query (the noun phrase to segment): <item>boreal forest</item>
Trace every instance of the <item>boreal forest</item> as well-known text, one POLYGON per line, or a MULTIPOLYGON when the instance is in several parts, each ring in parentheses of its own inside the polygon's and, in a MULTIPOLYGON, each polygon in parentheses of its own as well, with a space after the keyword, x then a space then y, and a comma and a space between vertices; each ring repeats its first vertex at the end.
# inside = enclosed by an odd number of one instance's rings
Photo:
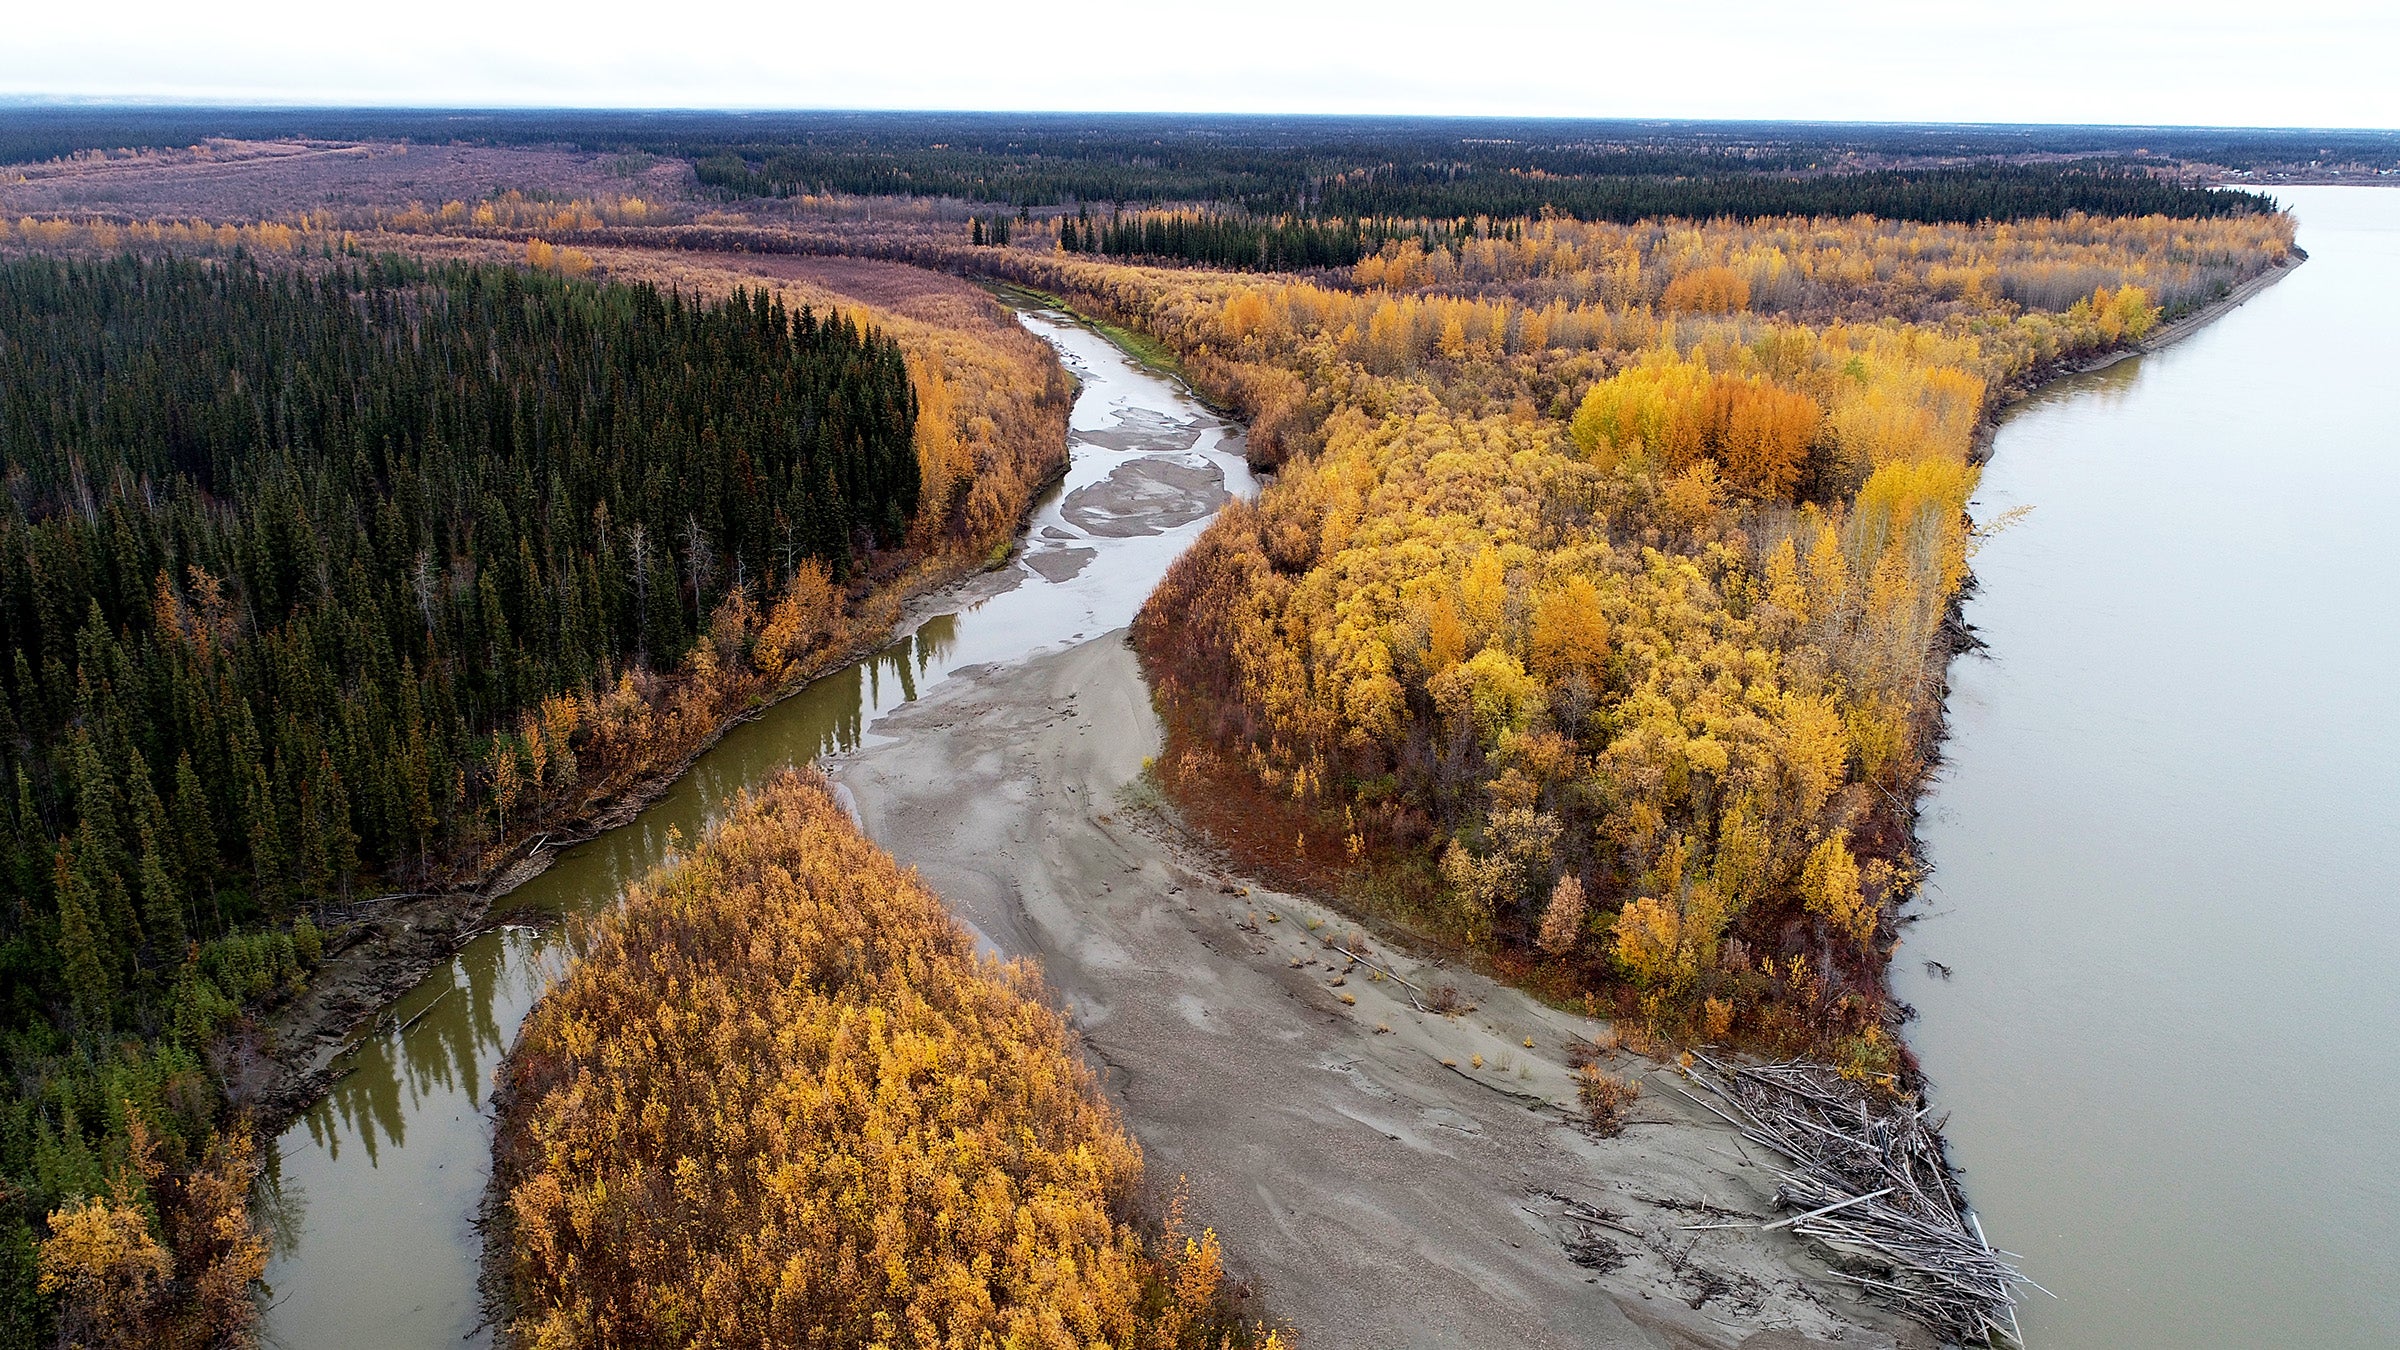
MULTIPOLYGON (((1132 626, 1126 678, 1163 740, 1092 830, 1125 812, 1404 946, 1611 1029, 1608 1054, 1707 1045, 1805 1059, 1861 1095, 1920 1100, 1885 969, 1920 872, 1912 834, 1980 529, 1967 514, 1996 414, 2035 383, 2202 317, 2299 260, 2292 219, 2250 186, 2305 165, 2400 166, 2390 134, 1523 122, 115 109, 0 119, 0 655, 0 1345, 255 1345, 269 1240, 252 1200, 261 1144, 326 1085, 292 1066, 382 1014, 547 842, 623 824, 730 729, 886 638, 933 587, 1004 570, 1065 461, 1079 366, 1021 328, 994 295, 1089 326, 1239 423, 1259 494, 1209 499, 1132 626), (306 999, 334 964, 414 972, 338 1016, 306 999), (391 916, 428 897, 455 904, 421 933, 391 916)), ((1237 1300, 1241 1247, 1144 1184, 1137 1118, 1032 963, 999 960, 850 818, 814 770, 766 781, 587 928, 503 1071, 491 1268, 514 1343, 552 1347, 775 1343, 1227 1347, 1285 1343, 1237 1300)), ((1581 1041, 1575 1128, 1613 1138, 1637 1092, 1581 1041)))
POLYGON ((866 555, 901 544, 920 506, 914 395, 899 347, 841 313, 789 313, 762 298, 703 304, 641 286, 596 286, 507 269, 369 263, 313 273, 128 257, 102 262, 19 260, 0 268, 0 451, 8 462, 0 609, 10 649, 0 732, 8 740, 5 1068, 16 1085, 0 1140, 8 1174, 38 1197, 105 1189, 88 1137, 141 1104, 171 1147, 205 1046, 246 1001, 302 976, 329 905, 413 886, 630 751, 641 702, 615 695, 627 672, 680 659, 729 594, 778 594, 796 577, 825 594, 866 555), (153 1046, 132 1062, 105 1053, 127 1033, 153 1046))

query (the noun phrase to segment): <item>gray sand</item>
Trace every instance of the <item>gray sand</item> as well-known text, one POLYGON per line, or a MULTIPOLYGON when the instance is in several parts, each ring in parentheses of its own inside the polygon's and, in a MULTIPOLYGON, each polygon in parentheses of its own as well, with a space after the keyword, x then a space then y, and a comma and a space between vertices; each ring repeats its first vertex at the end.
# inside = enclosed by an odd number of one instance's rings
POLYGON ((1023 564, 1053 583, 1062 583, 1071 579, 1082 571, 1096 555, 1096 550, 1088 547, 1078 547, 1027 553, 1023 558, 1023 564))
POLYGON ((1069 522, 1094 536, 1118 538, 1161 533, 1211 514, 1229 498, 1220 469, 1210 463, 1189 464, 1156 456, 1119 463, 1104 480, 1071 491, 1062 504, 1061 514, 1069 522))
POLYGON ((1773 1182, 1731 1133, 1675 1093, 1673 1069, 1626 1057, 1615 1067, 1647 1081, 1622 1138, 1595 1140, 1577 1125, 1565 1044, 1602 1028, 1465 972, 1439 970, 1358 931, 1328 908, 1228 876, 1143 799, 1139 770, 1160 742, 1148 692, 1122 632, 1024 663, 963 672, 878 727, 904 733, 828 765, 852 793, 865 826, 1005 953, 1038 958, 1145 1149, 1154 1192, 1187 1183, 1193 1220, 1216 1228, 1259 1313, 1298 1329, 1306 1347, 1789 1347, 1834 1340, 1853 1347, 1924 1343, 1923 1333, 1851 1303, 1790 1234, 1683 1226, 1770 1216, 1773 1182), (1414 1011, 1403 991, 1322 944, 1331 935, 1418 986, 1455 985, 1477 1010, 1450 1018, 1414 1011), (1578 1233, 1547 1194, 1570 1196, 1614 1214, 1614 1227, 1578 1233), (1601 1238, 1591 1269, 1568 1258, 1565 1240, 1601 1238))

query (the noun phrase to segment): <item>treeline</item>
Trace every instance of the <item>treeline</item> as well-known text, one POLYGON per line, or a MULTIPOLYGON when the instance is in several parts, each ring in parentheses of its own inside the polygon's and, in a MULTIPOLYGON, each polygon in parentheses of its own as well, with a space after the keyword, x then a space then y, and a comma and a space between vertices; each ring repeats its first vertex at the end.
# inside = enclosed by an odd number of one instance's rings
POLYGON ((495 267, 422 268, 396 259, 302 271, 129 257, 103 263, 24 259, 0 265, 0 625, 8 650, 0 659, 0 1061, 13 1090, 0 1112, 0 1160, 9 1193, 0 1319, 30 1307, 32 1223, 63 1198, 124 1190, 133 1132, 146 1127, 174 1176, 201 1159, 216 1099, 199 1054, 246 1003, 296 983, 316 957, 324 907, 438 874, 640 738, 651 675, 697 649, 705 672, 746 657, 768 675, 842 618, 838 578, 875 550, 900 544, 920 504, 914 392, 897 345, 840 313, 791 312, 759 295, 702 303, 644 286, 594 285, 495 267))
POLYGON ((1432 162, 1469 170, 1668 175, 1802 169, 1808 156, 1792 149, 1698 138, 1656 143, 1550 134, 1522 144, 1472 128, 1361 119, 1294 119, 1272 124, 1252 119, 1219 128, 1151 126, 1143 119, 1092 118, 1073 124, 1030 126, 963 124, 921 139, 883 128, 813 127, 789 140, 760 139, 688 149, 701 183, 733 197, 788 197, 809 194, 943 197, 1030 207, 1083 203, 1225 202, 1260 211, 1305 210, 1326 174, 1392 163, 1432 162))
POLYGON ((1060 217, 1055 226, 1061 251, 1128 257, 1171 258, 1215 267, 1270 271, 1350 266, 1381 249, 1388 241, 1417 240, 1425 247, 1439 247, 1461 230, 1472 232, 1471 223, 1448 228, 1431 222, 1382 219, 1321 220, 1291 216, 1257 218, 1213 211, 1161 211, 1114 214, 1100 221, 1081 209, 1075 217, 1060 217))
POLYGON ((1178 1215, 1147 1235, 1134 1219, 1141 1150, 1104 1098, 1030 963, 993 963, 918 879, 858 833, 820 774, 789 772, 734 809, 686 858, 650 876, 598 922, 587 951, 528 1021, 508 1065, 495 1168, 507 1195, 505 1274, 514 1344, 562 1349, 736 1344, 1084 1347, 1207 1350, 1282 1342, 1239 1325, 1226 1309, 1215 1237, 1184 1233, 1178 1215))
POLYGON ((1168 259, 1214 267, 1272 271, 1351 266, 1394 243, 1413 240, 1426 253, 1478 240, 1517 242, 1532 221, 1552 216, 1628 225, 1667 218, 1741 220, 1869 215, 1892 221, 1935 224, 2099 216, 2204 219, 2273 213, 2273 202, 2258 194, 2191 189, 2145 175, 2096 171, 2057 173, 1995 169, 1927 174, 1885 173, 1816 178, 1521 180, 1414 180, 1408 175, 1361 174, 1333 184, 1321 197, 1329 214, 1256 216, 1210 209, 1114 212, 1098 220, 1085 208, 1054 223, 1062 252, 1168 259))
POLYGON ((2258 193, 2190 186, 2145 172, 2094 165, 2016 165, 1989 163, 1953 168, 1782 176, 1751 173, 1683 177, 1562 175, 1515 172, 1456 174, 1434 167, 1379 169, 1336 176, 1321 186, 1314 208, 1329 216, 1532 217, 1547 211, 1583 220, 1625 223, 1661 218, 1753 220, 1772 217, 1868 215, 1888 220, 1928 223, 1968 223, 2066 217, 2071 214, 2208 219, 2275 211, 2273 199, 2258 193))
MULTIPOLYGON (((2143 171, 2089 164, 2026 166, 1991 163, 1944 169, 1770 175, 1739 167, 1686 176, 1567 173, 1449 164, 1371 166, 1339 171, 1263 191, 1238 190, 1211 197, 1239 208, 1136 216, 1134 228, 1173 229, 1173 239, 1141 234, 1142 248, 1123 246, 1122 229, 1090 252, 1151 254, 1205 263, 1271 267, 1343 265, 1319 260, 1356 247, 1378 220, 1536 217, 1546 213, 1617 224, 1663 218, 1751 220, 1787 216, 1870 216, 1923 223, 2009 221, 2083 214, 2204 219, 2274 211, 2273 200, 2261 193, 2194 186, 2143 171)), ((822 173, 782 155, 753 166, 737 156, 719 155, 699 161, 700 181, 737 195, 790 196, 804 192, 967 197, 1042 205, 1079 204, 1078 240, 1089 232, 1089 203, 1160 201, 1159 190, 1088 197, 1065 186, 994 194, 988 184, 937 176, 925 180, 889 164, 869 173, 822 173)))

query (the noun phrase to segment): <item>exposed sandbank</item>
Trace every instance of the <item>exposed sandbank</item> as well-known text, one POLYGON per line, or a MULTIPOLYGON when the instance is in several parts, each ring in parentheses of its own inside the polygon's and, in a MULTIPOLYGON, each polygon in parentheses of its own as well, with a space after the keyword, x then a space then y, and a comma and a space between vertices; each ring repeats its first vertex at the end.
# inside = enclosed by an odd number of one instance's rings
POLYGON ((1295 1326, 1309 1346, 1746 1347, 1923 1343, 1923 1332, 1849 1299, 1789 1234, 1684 1227, 1772 1213, 1773 1181, 1727 1130, 1676 1094, 1671 1070, 1625 1055, 1613 1067, 1649 1081, 1621 1138, 1596 1140, 1581 1127, 1566 1047, 1605 1029, 1460 968, 1443 968, 1366 937, 1331 908, 1228 875, 1161 813, 1141 774, 1160 737, 1148 690, 1122 632, 1017 665, 968 670, 877 724, 870 745, 829 763, 874 839, 922 872, 959 914, 1004 953, 1038 957, 1146 1150, 1153 1188, 1188 1184, 1194 1218, 1215 1226, 1262 1313, 1295 1326), (1405 989, 1326 946, 1329 937, 1422 989, 1451 985, 1475 1011, 1447 1017, 1415 1010, 1405 989), (1610 1212, 1611 1227, 1568 1221, 1553 1196, 1569 1196, 1610 1212))

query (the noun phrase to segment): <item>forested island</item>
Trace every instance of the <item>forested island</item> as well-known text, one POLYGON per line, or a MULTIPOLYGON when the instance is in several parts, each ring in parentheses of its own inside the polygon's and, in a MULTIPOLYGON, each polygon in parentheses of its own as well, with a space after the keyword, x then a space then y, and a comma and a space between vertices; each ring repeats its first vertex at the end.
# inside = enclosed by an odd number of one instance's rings
MULTIPOLYGON (((1574 127, 1487 149, 1442 128, 1337 127, 1144 157, 1123 126, 1085 128, 1074 145, 891 123, 746 140, 700 124, 492 123, 487 146, 411 149, 464 175, 441 201, 360 191, 399 150, 260 141, 180 148, 167 118, 20 128, 21 202, 0 236, 0 629, 0 880, 9 1101, 1 1118, 0 1344, 248 1343, 266 1247, 244 1209, 261 1041, 335 951, 368 952, 378 905, 482 888, 530 847, 652 787, 728 726, 890 630, 903 597, 995 558, 1058 463, 1064 377, 950 318, 790 300, 723 259, 865 257, 977 276, 1106 322, 1247 422, 1252 462, 1278 472, 1258 502, 1227 505, 1168 575, 1132 630, 1166 733, 1148 782, 1175 819, 1246 869, 1609 1025, 1629 1053, 1714 1045, 1811 1060, 1881 1101, 1920 1101, 1883 972, 1914 880, 1913 802, 1937 742, 1950 618, 1977 540, 1965 510, 1994 410, 2042 376, 2131 347, 2295 260, 2289 217, 2097 136, 2062 163, 1990 147, 1695 130, 1634 140, 1574 127), (257 166, 250 201, 179 183, 197 163, 257 166), (159 194, 151 212, 64 207, 95 182, 159 194)), ((513 1331, 526 1345, 675 1344, 762 1318, 824 1344, 1004 1332, 1056 1345, 1275 1343, 1227 1306, 1211 1217, 1143 1213, 1135 1148, 1030 968, 997 968, 807 780, 781 780, 629 900, 529 1026, 503 1122, 513 1331), (682 1102, 679 1131, 742 1115, 710 1083, 737 1069, 794 1093, 840 1053, 876 1069, 727 1154, 772 1183, 682 1175, 678 1137, 640 1101, 682 1102), (799 1169, 872 1153, 898 1179, 807 1211, 799 1169), (776 1257, 654 1223, 774 1230, 776 1257), (787 1270, 816 1259, 843 1273, 801 1291, 787 1270), (933 1117, 984 1143, 934 1148, 933 1117), (812 1000, 772 987, 811 970, 812 1000)), ((1581 1049, 1586 1126, 1607 1134, 1633 1091, 1624 1062, 1581 1049)), ((1896 1306, 1954 1335, 1989 1330, 1998 1309, 1907 1288, 1896 1306)), ((2189 164, 2273 148, 2190 139, 2189 164)))

